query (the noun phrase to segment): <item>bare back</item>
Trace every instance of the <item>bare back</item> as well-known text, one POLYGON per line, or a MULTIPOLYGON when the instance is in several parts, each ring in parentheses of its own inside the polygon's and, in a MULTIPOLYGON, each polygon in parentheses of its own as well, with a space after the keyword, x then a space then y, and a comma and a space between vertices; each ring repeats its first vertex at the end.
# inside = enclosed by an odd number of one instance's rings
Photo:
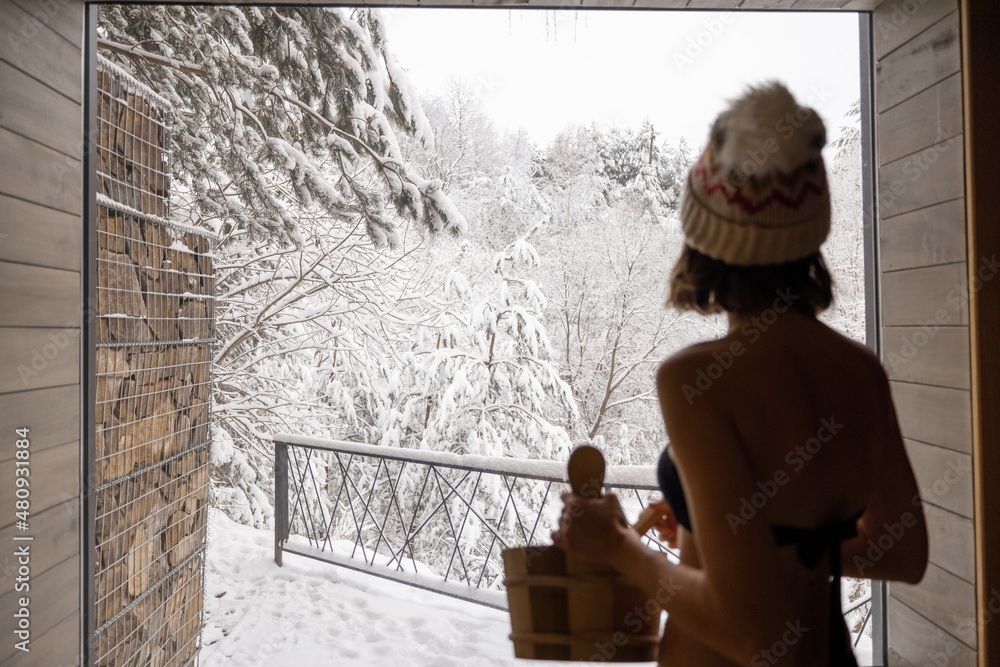
MULTIPOLYGON (((753 342, 745 343, 746 351, 738 357, 716 387, 735 424, 750 465, 766 495, 777 486, 777 492, 768 498, 767 513, 772 523, 804 527, 813 527, 841 520, 863 509, 873 490, 885 440, 885 398, 873 366, 878 363, 868 350, 813 319, 790 310, 753 342)), ((705 345, 709 348, 751 340, 740 332, 705 345)))
MULTIPOLYGON (((712 400, 731 418, 757 486, 753 494, 742 499, 725 517, 735 533, 752 520, 809 529, 840 522, 864 509, 878 478, 885 438, 886 397, 876 368, 877 362, 866 348, 844 337, 814 319, 791 310, 769 325, 759 320, 747 320, 725 338, 697 345, 681 353, 694 358, 704 371, 686 393, 695 419, 699 400, 710 391, 712 400)), ((805 568, 796 558, 794 548, 780 549, 781 566, 790 581, 800 618, 809 631, 803 635, 799 649, 805 664, 820 665, 828 648, 828 565, 825 561, 815 569, 805 568)), ((661 664, 733 665, 668 622, 661 649, 661 664)), ((681 539, 682 564, 700 567, 697 536, 682 530, 681 539)))

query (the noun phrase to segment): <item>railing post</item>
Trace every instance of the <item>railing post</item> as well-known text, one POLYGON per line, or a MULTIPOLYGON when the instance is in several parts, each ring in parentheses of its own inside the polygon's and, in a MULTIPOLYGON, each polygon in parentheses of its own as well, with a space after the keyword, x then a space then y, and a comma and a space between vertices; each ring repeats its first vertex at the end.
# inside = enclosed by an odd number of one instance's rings
POLYGON ((886 582, 874 580, 871 583, 872 599, 871 613, 872 633, 872 667, 883 667, 888 664, 887 625, 887 612, 886 608, 887 586, 886 582))
POLYGON ((274 494, 275 504, 274 531, 274 560, 278 567, 282 566, 282 543, 287 539, 289 530, 288 503, 288 453, 286 444, 279 442, 275 442, 275 490, 274 494))

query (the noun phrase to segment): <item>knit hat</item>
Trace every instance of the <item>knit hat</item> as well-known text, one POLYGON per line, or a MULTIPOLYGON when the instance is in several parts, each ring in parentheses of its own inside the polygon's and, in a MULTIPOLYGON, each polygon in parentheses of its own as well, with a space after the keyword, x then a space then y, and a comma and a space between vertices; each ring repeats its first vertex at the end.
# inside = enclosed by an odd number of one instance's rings
POLYGON ((821 151, 826 142, 825 128, 816 111, 799 105, 785 86, 775 81, 750 89, 721 113, 712 126, 709 144, 692 168, 687 179, 681 210, 681 218, 687 244, 706 255, 730 264, 743 266, 785 263, 803 258, 818 251, 829 231, 831 211, 826 174, 821 151))

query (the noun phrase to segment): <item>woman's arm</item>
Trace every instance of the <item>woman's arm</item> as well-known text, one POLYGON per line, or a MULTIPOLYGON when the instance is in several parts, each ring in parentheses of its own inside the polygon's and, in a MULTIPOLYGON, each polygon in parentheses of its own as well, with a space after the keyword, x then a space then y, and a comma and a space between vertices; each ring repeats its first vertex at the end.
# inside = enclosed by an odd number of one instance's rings
POLYGON ((850 577, 904 581, 908 583, 917 583, 923 578, 928 558, 928 543, 927 530, 916 480, 905 449, 884 370, 877 360, 872 359, 885 411, 886 433, 883 452, 876 478, 876 487, 858 524, 859 535, 842 544, 842 570, 844 575, 850 577))
POLYGON ((562 529, 555 537, 559 545, 582 557, 607 562, 658 601, 682 630, 733 660, 745 664, 780 640, 797 621, 787 578, 780 570, 778 552, 765 510, 753 520, 732 527, 724 517, 738 513, 742 499, 751 497, 758 489, 734 427, 719 402, 721 386, 699 396, 697 408, 692 407, 683 393, 684 384, 694 382, 700 361, 696 355, 682 355, 666 362, 656 376, 661 405, 673 452, 683 473, 694 531, 698 538, 701 569, 672 564, 650 550, 630 531, 613 496, 592 502, 573 496, 568 500, 562 529))

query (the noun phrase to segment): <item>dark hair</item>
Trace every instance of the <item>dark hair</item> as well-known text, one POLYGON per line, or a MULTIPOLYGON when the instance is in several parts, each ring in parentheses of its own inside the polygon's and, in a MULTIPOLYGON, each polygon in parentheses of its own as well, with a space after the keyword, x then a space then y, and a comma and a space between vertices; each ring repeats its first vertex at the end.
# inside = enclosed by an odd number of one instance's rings
POLYGON ((694 310, 705 315, 723 312, 745 314, 772 302, 787 292, 795 298, 792 307, 813 316, 829 307, 832 301, 832 281, 821 254, 817 252, 799 260, 780 264, 761 266, 736 266, 710 257, 686 245, 673 270, 667 304, 682 310, 694 310))

